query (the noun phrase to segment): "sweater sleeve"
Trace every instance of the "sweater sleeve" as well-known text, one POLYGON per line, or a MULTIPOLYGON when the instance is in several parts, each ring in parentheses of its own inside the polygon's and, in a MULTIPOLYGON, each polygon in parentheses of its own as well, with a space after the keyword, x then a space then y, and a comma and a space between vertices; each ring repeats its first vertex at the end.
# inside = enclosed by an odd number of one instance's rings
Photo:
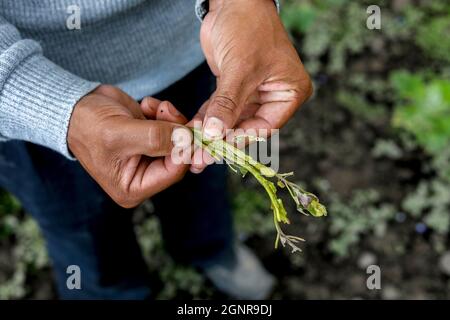
POLYGON ((68 127, 73 108, 80 98, 96 88, 99 84, 82 79, 58 66, 43 56, 42 49, 38 42, 28 39, 22 39, 17 29, 0 16, 0 140, 7 140, 18 139, 45 146, 71 158, 67 145, 67 135, 68 127))
MULTIPOLYGON (((208 8, 209 0, 196 0, 195 11, 198 18, 202 21, 205 16, 208 12, 208 8)), ((280 12, 280 0, 274 0, 278 12, 280 12)))

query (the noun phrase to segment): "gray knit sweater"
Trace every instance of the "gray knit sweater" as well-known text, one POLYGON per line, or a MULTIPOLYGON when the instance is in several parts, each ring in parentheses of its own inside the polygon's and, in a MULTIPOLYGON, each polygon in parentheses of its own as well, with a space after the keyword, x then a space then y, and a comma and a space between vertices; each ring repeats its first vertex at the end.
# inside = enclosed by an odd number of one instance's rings
POLYGON ((206 11, 205 0, 15 0, 0 0, 0 139, 19 139, 48 147, 69 157, 66 141, 68 126, 73 107, 79 99, 94 89, 100 83, 108 83, 116 85, 136 99, 153 94, 169 86, 191 71, 204 60, 199 41, 199 22, 194 13, 194 4, 198 18, 202 18, 206 11))

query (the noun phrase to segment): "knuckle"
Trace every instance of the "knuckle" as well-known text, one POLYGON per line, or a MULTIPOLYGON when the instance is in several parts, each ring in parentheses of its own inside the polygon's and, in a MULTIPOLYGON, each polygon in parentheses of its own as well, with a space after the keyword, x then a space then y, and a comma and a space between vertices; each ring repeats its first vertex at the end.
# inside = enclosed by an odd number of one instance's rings
POLYGON ((109 183, 106 184, 106 188, 105 190, 118 205, 124 208, 133 208, 139 205, 144 199, 142 194, 137 187, 133 185, 133 180, 128 179, 124 178, 123 174, 122 167, 123 162, 118 159, 112 159, 110 165, 106 166, 108 174, 105 173, 109 180, 109 183))
POLYGON ((220 112, 227 114, 233 114, 237 108, 237 103, 233 100, 234 99, 229 97, 232 96, 226 93, 224 93, 218 95, 214 97, 212 104, 216 106, 216 108, 220 110, 220 112))
POLYGON ((122 207, 127 208, 133 208, 139 205, 142 201, 141 199, 137 197, 137 195, 127 190, 122 189, 117 192, 113 198, 113 199, 116 203, 122 207))
POLYGON ((112 128, 108 126, 103 126, 99 131, 99 136, 103 147, 109 150, 114 149, 117 143, 117 138, 116 131, 112 128))
POLYGON ((99 86, 95 91, 96 93, 107 96, 112 97, 116 97, 120 94, 118 89, 112 85, 106 84, 99 86))
POLYGON ((174 179, 174 183, 178 183, 179 182, 183 179, 186 174, 187 170, 185 169, 180 169, 180 171, 176 174, 174 179))
POLYGON ((314 87, 312 82, 310 78, 308 76, 308 80, 306 82, 306 90, 305 88, 306 94, 306 98, 308 99, 313 95, 314 91, 314 87))
POLYGON ((115 201, 118 205, 124 208, 129 209, 136 207, 139 203, 137 202, 132 201, 128 199, 122 198, 119 198, 115 199, 115 201))
POLYGON ((296 96, 296 100, 300 103, 302 103, 306 101, 313 95, 314 89, 313 84, 310 77, 307 75, 306 77, 298 81, 297 85, 296 96))
POLYGON ((126 197, 124 197, 121 193, 117 193, 114 197, 113 195, 113 200, 120 206, 126 208, 128 208, 128 203, 126 197))

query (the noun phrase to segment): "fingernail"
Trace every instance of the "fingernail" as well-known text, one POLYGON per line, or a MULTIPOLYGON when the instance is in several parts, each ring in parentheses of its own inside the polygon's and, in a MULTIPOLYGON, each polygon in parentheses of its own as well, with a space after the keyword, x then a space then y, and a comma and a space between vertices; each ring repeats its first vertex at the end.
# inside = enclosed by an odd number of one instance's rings
POLYGON ((180 127, 173 130, 171 139, 175 147, 184 148, 186 148, 192 144, 192 134, 190 130, 186 128, 180 127))
POLYGON ((224 126, 223 122, 219 119, 215 117, 210 117, 209 119, 208 117, 206 124, 205 124, 203 132, 206 138, 211 140, 218 139, 223 137, 224 126))
POLYGON ((171 103, 167 103, 168 110, 170 114, 176 117, 180 116, 181 114, 171 103))
POLYGON ((148 97, 144 97, 146 98, 143 98, 141 102, 141 106, 143 106, 145 108, 149 109, 148 97))

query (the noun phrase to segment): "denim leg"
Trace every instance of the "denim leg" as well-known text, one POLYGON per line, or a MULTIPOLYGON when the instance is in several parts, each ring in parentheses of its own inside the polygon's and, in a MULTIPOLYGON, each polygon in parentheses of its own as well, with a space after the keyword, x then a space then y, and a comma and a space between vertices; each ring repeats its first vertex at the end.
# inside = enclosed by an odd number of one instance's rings
POLYGON ((131 212, 115 205, 82 168, 78 162, 70 161, 58 154, 45 148, 18 141, 0 143, 0 186, 14 194, 21 202, 24 207, 38 222, 45 237, 57 280, 57 286, 61 298, 72 299, 144 299, 150 294, 147 270, 133 231, 131 212), (81 290, 69 290, 66 285, 67 276, 66 271, 69 265, 78 265, 81 270, 81 290))
MULTIPOLYGON (((231 261, 233 257, 233 230, 226 184, 227 174, 227 168, 223 165, 212 165, 199 175, 188 173, 182 181, 157 195, 152 199, 161 222, 163 235, 166 248, 176 260, 202 267, 222 261, 231 261)), ((170 100, 190 120, 197 110, 210 96, 214 88, 215 81, 208 67, 205 63, 190 74, 157 96, 160 100, 170 100)))
POLYGON ((226 180, 226 173, 222 166, 212 165, 199 175, 188 174, 180 183, 159 194, 153 198, 156 211, 160 219, 166 249, 178 262, 189 263, 202 268, 220 261, 229 262, 234 258, 232 248, 232 223, 225 184, 226 180))

